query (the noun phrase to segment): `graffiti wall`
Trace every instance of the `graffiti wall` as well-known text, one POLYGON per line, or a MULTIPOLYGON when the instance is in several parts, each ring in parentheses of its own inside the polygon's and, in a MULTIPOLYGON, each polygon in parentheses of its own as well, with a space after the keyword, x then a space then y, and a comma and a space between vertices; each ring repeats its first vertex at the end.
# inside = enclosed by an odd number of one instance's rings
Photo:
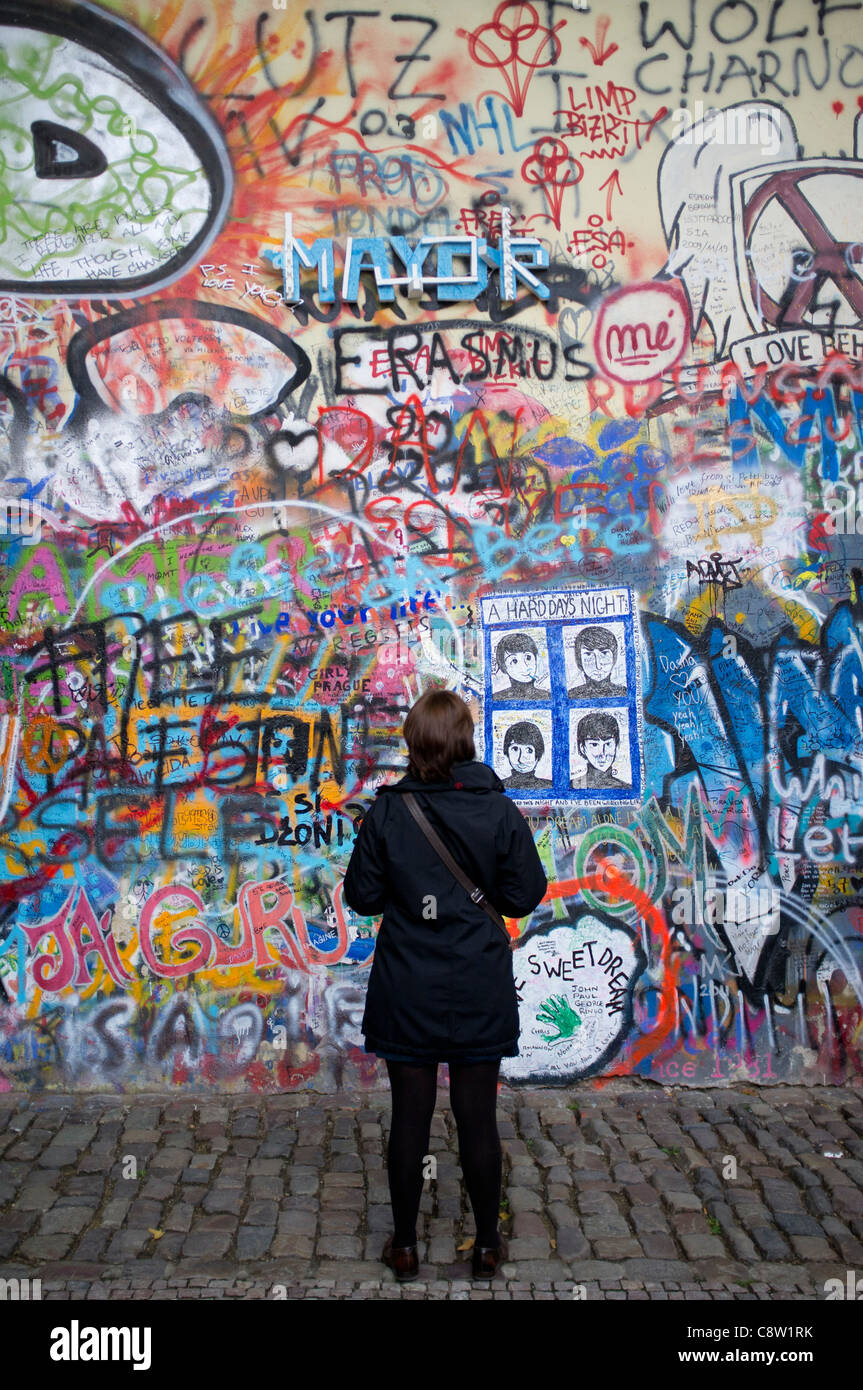
POLYGON ((0 665, 2 672, 0 863, 0 1088, 297 1090, 379 1086, 385 1079, 358 1032, 378 921, 356 917, 342 900, 343 869, 376 788, 404 770, 403 716, 420 691, 442 685, 470 701, 482 753, 529 819, 550 883, 513 956, 522 1009, 522 1054, 506 1064, 512 1082, 636 1074, 664 1082, 859 1082, 863 1069, 863 541, 863 0, 540 0, 331 8, 276 0, 5 0, 0 17, 0 665))

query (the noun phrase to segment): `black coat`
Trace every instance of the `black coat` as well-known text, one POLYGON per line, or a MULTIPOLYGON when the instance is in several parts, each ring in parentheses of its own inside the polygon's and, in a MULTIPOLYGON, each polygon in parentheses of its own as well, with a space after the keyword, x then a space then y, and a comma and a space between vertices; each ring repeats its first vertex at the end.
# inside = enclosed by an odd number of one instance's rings
POLYGON ((548 884, 527 821, 506 794, 496 772, 481 762, 454 763, 448 783, 424 783, 407 775, 396 784, 382 788, 362 822, 344 882, 344 899, 358 915, 383 915, 370 976, 362 1027, 368 1050, 409 1054, 429 1060, 464 1059, 480 1054, 516 1054, 519 1024, 511 952, 498 925, 471 899, 429 845, 401 797, 410 790, 455 860, 503 915, 520 918, 532 912, 544 895, 548 884))

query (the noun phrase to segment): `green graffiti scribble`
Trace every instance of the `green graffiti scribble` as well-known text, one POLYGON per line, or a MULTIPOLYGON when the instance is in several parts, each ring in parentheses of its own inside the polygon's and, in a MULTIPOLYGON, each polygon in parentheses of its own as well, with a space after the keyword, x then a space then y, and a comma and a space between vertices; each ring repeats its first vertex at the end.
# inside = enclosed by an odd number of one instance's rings
MULTIPOLYGON (((208 212, 207 204, 173 210, 184 189, 201 184, 203 172, 197 160, 191 159, 187 168, 166 160, 165 141, 133 122, 116 98, 103 92, 89 96, 82 79, 72 72, 48 77, 62 40, 48 37, 38 45, 24 44, 13 54, 0 46, 0 84, 17 86, 19 95, 3 101, 0 116, 0 246, 37 240, 51 233, 50 247, 31 246, 14 258, 0 257, 2 272, 20 280, 41 278, 46 266, 88 256, 88 246, 76 235, 79 224, 98 227, 103 239, 89 251, 103 251, 106 241, 123 247, 130 261, 160 263, 172 256, 195 233, 208 212), (84 135, 99 133, 128 138, 122 157, 109 160, 108 168, 96 178, 70 181, 60 192, 53 180, 44 201, 32 196, 35 163, 28 101, 46 102, 57 121, 84 135)), ((75 278, 81 272, 71 265, 68 273, 75 278)))

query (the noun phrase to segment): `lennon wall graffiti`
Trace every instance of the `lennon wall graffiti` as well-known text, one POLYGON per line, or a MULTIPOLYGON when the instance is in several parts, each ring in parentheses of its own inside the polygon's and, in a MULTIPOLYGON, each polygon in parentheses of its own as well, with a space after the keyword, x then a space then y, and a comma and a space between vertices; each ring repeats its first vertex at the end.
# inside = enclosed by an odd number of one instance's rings
POLYGON ((401 723, 417 693, 440 684, 470 701, 485 747, 530 821, 551 885, 512 958, 522 1002, 522 1055, 506 1065, 512 1081, 634 1074, 671 1082, 855 1082, 863 1071, 863 675, 860 536, 863 524, 863 49, 854 42, 863 3, 618 0, 574 6, 555 0, 334 10, 241 0, 89 3, 7 0, 0 18, 0 360, 2 775, 0 918, 0 1087, 290 1089, 382 1084, 358 1032, 377 925, 348 911, 340 885, 356 832, 377 787, 404 769, 401 723))

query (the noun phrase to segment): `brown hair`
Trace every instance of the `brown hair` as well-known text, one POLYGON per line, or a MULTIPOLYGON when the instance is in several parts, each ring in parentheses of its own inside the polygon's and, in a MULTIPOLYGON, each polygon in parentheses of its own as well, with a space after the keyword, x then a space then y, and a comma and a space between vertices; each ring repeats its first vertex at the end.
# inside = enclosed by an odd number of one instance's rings
POLYGON ((476 757, 473 720, 467 704, 453 692, 441 689, 425 692, 410 709, 404 724, 404 735, 408 748, 410 774, 425 782, 449 780, 453 763, 472 760, 476 757))

